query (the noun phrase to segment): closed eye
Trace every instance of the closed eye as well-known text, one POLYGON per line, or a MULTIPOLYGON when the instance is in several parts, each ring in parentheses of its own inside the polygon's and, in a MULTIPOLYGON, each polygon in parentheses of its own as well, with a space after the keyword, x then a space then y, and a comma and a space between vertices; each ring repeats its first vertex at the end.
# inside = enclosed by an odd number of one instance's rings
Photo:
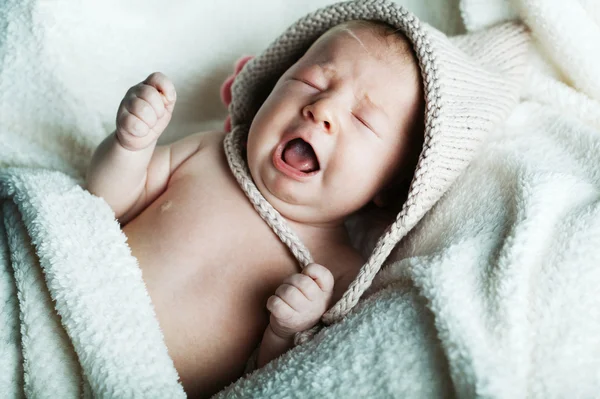
POLYGON ((303 80, 304 79, 293 78, 293 80, 295 80, 311 87, 317 90, 322 91, 322 89, 309 81, 303 80))
POLYGON ((377 134, 373 128, 363 119, 355 114, 352 114, 354 118, 355 118, 363 125, 377 135, 377 134))

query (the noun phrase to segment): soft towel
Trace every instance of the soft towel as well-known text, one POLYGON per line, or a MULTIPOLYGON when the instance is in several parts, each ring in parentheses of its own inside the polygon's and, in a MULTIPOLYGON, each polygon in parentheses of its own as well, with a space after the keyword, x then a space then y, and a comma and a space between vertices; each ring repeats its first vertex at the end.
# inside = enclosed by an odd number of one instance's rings
POLYGON ((127 398, 184 398, 185 394, 167 350, 136 260, 131 254, 119 225, 106 202, 82 189, 78 182, 62 173, 31 169, 11 168, 0 171, 0 391, 3 398, 73 398, 78 397, 127 398))

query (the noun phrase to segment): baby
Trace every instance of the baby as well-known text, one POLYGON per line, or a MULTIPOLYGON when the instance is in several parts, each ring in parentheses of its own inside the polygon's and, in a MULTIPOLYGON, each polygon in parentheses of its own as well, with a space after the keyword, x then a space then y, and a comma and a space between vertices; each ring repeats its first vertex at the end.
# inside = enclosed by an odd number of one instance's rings
POLYGON ((247 145, 247 163, 253 180, 262 195, 284 217, 317 261, 299 272, 296 260, 254 209, 230 171, 223 149, 224 132, 196 133, 169 145, 157 146, 157 140, 170 121, 176 99, 175 87, 164 74, 154 73, 128 91, 117 112, 117 129, 96 148, 87 176, 87 190, 107 200, 123 228, 133 255, 137 258, 169 352, 188 396, 211 395, 242 375, 247 360, 260 342, 257 361, 259 368, 293 346, 294 333, 313 327, 332 303, 340 298, 364 261, 351 245, 343 222, 368 204, 385 205, 385 192, 412 178, 423 135, 415 127, 422 118, 423 104, 419 67, 408 40, 389 26, 374 22, 352 21, 334 27, 321 36, 292 67, 281 76, 251 123, 247 145))

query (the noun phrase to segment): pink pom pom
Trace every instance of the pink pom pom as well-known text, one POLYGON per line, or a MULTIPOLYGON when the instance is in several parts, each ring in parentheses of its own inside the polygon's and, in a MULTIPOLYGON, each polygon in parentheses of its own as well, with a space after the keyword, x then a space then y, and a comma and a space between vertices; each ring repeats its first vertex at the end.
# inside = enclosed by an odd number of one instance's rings
POLYGON ((253 56, 247 55, 249 56, 244 56, 237 60, 235 67, 235 75, 239 74, 239 73, 247 62, 254 58, 253 56))
POLYGON ((226 78, 226 79, 221 86, 220 91, 220 95, 222 103, 226 106, 228 106, 231 102, 232 95, 231 94, 231 89, 235 76, 236 75, 230 75, 230 76, 226 78))

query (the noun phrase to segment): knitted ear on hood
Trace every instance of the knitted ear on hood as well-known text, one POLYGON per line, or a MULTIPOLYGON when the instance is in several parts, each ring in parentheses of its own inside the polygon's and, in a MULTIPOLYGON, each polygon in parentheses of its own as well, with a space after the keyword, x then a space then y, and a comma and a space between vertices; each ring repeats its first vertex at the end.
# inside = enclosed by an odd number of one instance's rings
MULTIPOLYGON (((237 77, 232 88, 232 102, 229 107, 233 131, 225 139, 225 150, 232 172, 257 211, 294 254, 302 267, 313 262, 309 252, 279 213, 267 202, 254 185, 243 156, 243 144, 254 116, 281 75, 298 60, 316 39, 332 27, 351 20, 374 20, 384 22, 402 31, 412 43, 421 70, 425 101, 424 142, 406 200, 394 223, 386 229, 369 258, 340 300, 322 316, 321 323, 327 326, 342 319, 356 304, 396 245, 421 219, 443 195, 469 164, 487 134, 506 118, 518 100, 520 84, 526 70, 526 59, 529 34, 522 25, 511 23, 503 24, 477 33, 451 38, 422 22, 398 4, 385 0, 360 0, 334 4, 307 15, 291 26, 260 55, 248 62, 237 77)), ((317 326, 296 336, 296 344, 306 341, 323 326, 317 326)))

